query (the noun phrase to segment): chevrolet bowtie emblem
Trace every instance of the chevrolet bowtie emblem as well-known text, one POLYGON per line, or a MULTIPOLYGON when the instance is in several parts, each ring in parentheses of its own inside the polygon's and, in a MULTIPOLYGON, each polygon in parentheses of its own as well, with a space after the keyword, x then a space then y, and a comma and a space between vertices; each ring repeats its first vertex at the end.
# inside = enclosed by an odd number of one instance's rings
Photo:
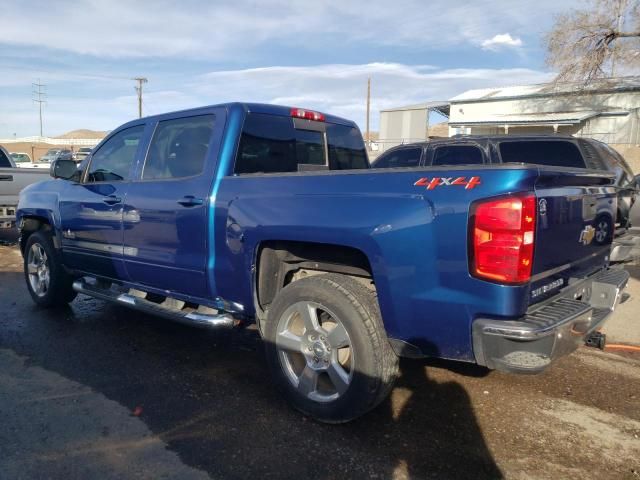
POLYGON ((596 231, 594 227, 589 225, 590 226, 586 226, 581 232, 580 235, 579 242, 586 246, 590 244, 594 238, 595 237, 595 233, 596 231))

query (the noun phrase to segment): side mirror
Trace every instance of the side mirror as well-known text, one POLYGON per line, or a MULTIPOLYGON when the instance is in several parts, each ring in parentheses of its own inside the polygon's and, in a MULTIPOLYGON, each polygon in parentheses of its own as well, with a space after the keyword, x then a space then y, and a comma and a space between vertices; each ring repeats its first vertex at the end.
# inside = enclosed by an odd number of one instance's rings
POLYGON ((640 190, 640 174, 639 174, 634 177, 635 181, 635 185, 634 185, 637 190, 640 190))
POLYGON ((59 178, 69 180, 75 180, 79 179, 79 173, 76 162, 72 160, 60 159, 53 161, 50 167, 50 176, 54 178, 59 178))

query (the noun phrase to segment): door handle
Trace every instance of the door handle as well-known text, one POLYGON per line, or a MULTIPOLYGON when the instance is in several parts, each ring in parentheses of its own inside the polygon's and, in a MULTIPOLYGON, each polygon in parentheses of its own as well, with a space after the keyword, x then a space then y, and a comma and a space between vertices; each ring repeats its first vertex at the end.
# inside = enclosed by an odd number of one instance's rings
POLYGON ((13 175, 0 175, 0 181, 13 181, 13 175))
POLYGON ((110 195, 103 198, 103 202, 108 205, 114 205, 122 202, 121 198, 114 195, 110 195))
POLYGON ((191 207, 196 206, 203 205, 204 201, 200 198, 197 198, 191 195, 187 195, 182 198, 182 199, 177 201, 177 203, 185 207, 191 207))

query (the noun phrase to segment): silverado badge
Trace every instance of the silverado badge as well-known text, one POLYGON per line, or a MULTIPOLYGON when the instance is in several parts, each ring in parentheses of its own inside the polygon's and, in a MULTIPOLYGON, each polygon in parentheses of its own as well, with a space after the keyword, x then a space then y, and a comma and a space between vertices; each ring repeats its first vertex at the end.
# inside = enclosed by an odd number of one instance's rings
POLYGON ((579 242, 586 246, 590 244, 594 238, 595 234, 595 230, 596 231, 594 227, 590 225, 588 225, 581 231, 580 235, 579 242))

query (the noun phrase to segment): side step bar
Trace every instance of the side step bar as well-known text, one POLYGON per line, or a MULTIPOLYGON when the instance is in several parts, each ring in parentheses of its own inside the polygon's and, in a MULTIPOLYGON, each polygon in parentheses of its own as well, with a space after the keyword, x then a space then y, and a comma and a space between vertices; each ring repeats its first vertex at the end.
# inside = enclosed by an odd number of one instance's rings
POLYGON ((222 313, 214 309, 202 306, 197 309, 183 308, 184 303, 168 297, 163 303, 156 303, 146 299, 146 293, 138 291, 132 291, 124 292, 110 285, 106 287, 101 286, 99 282, 90 283, 85 278, 76 280, 73 284, 73 288, 76 292, 129 307, 149 314, 161 316, 165 318, 196 327, 211 329, 230 329, 241 323, 227 313, 222 313))

